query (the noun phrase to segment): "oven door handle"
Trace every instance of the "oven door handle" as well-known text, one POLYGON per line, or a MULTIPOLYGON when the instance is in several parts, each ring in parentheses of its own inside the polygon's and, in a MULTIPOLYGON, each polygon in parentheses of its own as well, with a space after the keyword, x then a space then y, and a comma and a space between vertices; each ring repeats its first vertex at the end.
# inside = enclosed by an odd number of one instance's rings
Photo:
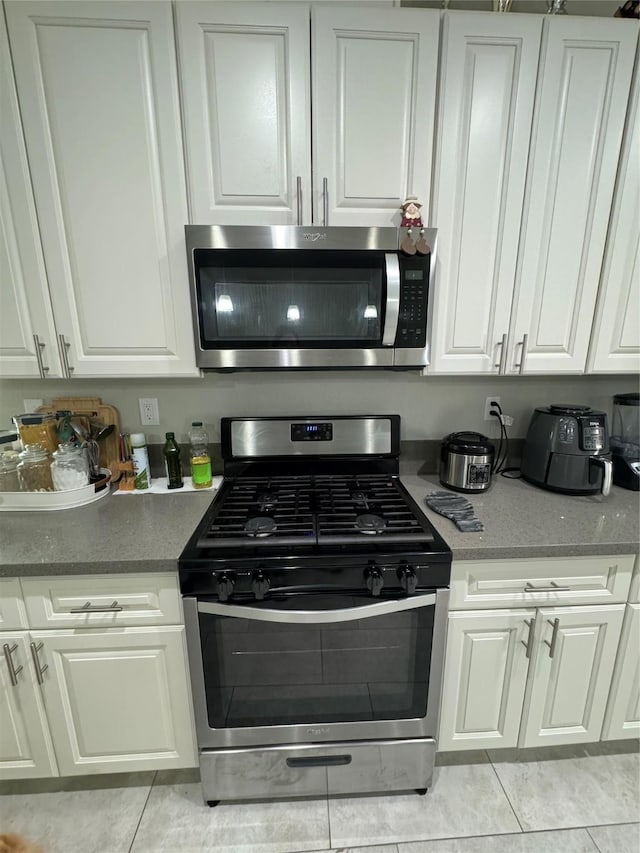
POLYGON ((400 274, 399 263, 397 254, 385 253, 387 292, 385 316, 382 343, 383 346, 394 346, 398 324, 399 314, 400 292, 400 274))
POLYGON ((362 606, 326 611, 280 610, 264 610, 254 608, 250 605, 237 605, 215 602, 197 601, 197 608, 199 613, 232 617, 268 622, 276 622, 282 624, 325 624, 355 621, 432 605, 436 604, 436 593, 411 596, 390 601, 384 601, 362 606))

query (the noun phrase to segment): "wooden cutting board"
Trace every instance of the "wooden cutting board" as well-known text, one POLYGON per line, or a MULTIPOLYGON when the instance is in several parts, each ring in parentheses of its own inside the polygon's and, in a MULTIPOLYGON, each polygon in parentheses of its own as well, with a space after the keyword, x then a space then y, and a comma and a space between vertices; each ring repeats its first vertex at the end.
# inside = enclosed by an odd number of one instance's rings
POLYGON ((119 440, 120 432, 120 420, 118 410, 113 406, 102 402, 101 398, 93 397, 62 397, 53 399, 45 405, 39 408, 38 412, 45 412, 63 410, 68 410, 79 416, 96 420, 106 425, 114 424, 114 429, 110 435, 98 442, 100 453, 100 466, 109 469, 112 474, 112 481, 118 480, 121 473, 119 467, 120 444, 119 440))

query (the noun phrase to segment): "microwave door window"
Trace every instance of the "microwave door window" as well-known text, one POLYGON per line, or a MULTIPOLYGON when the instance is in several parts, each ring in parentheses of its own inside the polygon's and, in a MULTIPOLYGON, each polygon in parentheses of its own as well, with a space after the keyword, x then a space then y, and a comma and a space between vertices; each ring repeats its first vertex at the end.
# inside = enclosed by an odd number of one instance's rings
POLYGON ((264 265, 257 258, 249 259, 253 252, 237 253, 228 262, 199 268, 199 293, 203 346, 314 347, 376 346, 381 342, 385 285, 383 261, 366 253, 366 267, 362 258, 353 258, 354 252, 336 262, 336 254, 297 252, 277 253, 292 256, 275 265, 270 257, 264 265))

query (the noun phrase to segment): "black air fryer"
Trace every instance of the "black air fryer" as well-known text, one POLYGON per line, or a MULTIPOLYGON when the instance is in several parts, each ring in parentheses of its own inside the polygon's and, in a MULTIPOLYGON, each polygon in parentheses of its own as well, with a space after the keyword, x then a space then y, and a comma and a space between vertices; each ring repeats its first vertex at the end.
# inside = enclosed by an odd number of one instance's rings
POLYGON ((524 479, 534 484, 553 491, 574 495, 609 494, 612 478, 612 465, 607 427, 607 413, 593 410, 587 406, 564 404, 553 404, 548 407, 537 407, 532 416, 525 443, 521 465, 521 474, 524 479))

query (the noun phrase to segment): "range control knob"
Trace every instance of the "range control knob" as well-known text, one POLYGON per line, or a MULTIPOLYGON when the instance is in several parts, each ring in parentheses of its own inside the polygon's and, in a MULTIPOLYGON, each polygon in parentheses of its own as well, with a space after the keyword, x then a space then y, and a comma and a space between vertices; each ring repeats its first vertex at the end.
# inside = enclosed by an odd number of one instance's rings
POLYGON ((258 570, 252 574, 251 587, 257 600, 263 600, 270 587, 270 581, 267 575, 262 570, 258 570))
POLYGON ((409 594, 413 594, 417 587, 418 579, 414 570, 410 564, 403 562, 398 569, 397 572, 401 588, 409 594))
POLYGON ((370 563, 365 572, 365 580, 367 588, 369 589, 372 595, 376 597, 380 596, 384 584, 384 580, 381 571, 374 563, 370 563))
POLYGON ((235 584, 234 577, 226 573, 222 573, 217 580, 217 592, 219 600, 225 602, 232 595, 235 584))

